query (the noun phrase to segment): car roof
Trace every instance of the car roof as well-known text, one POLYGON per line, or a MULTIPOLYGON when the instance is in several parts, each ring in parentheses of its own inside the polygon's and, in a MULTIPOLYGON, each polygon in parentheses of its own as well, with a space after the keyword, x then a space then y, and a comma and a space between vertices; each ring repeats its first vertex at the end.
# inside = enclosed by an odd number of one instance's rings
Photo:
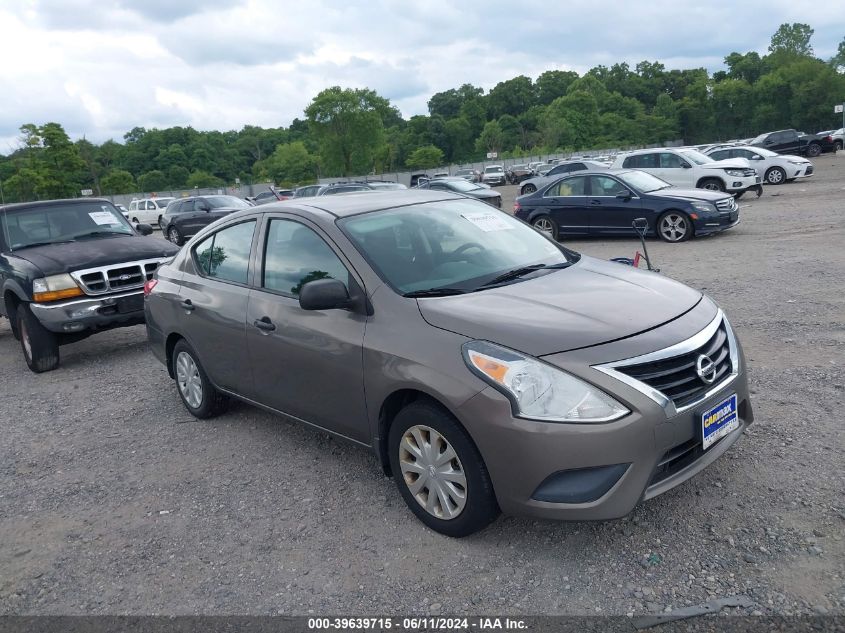
POLYGON ((72 204, 83 204, 92 202, 113 204, 107 198, 86 197, 84 198, 58 199, 54 200, 33 201, 18 203, 11 203, 0 206, 0 210, 20 210, 28 208, 42 208, 46 206, 58 206, 72 204))
POLYGON ((289 202, 279 203, 280 207, 285 206, 294 206, 306 210, 310 208, 326 212, 337 217, 346 217, 370 212, 415 204, 455 199, 466 199, 466 196, 425 189, 407 189, 399 190, 366 191, 339 196, 325 196, 317 198, 307 198, 289 202))

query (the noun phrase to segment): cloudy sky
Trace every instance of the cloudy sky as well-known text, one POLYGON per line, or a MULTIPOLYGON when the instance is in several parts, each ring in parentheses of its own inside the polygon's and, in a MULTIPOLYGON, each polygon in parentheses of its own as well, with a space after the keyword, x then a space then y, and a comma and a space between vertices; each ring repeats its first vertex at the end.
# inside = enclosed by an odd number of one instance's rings
POLYGON ((522 74, 535 78, 547 69, 572 69, 581 73, 596 65, 657 59, 670 68, 706 67, 712 71, 722 67, 722 58, 731 51, 765 51, 772 33, 784 22, 806 22, 816 30, 812 43, 818 56, 831 57, 845 34, 845 0, 810 3, 787 0, 611 1, 593 0, 462 0, 449 2, 397 0, 0 0, 0 153, 8 153, 17 146, 18 127, 24 123, 60 122, 74 139, 84 136, 96 142, 121 136, 134 126, 159 127, 188 124, 198 129, 239 129, 244 125, 287 126, 321 89, 329 86, 370 87, 396 104, 405 116, 424 113, 430 95, 468 82, 489 89, 500 81, 522 74))

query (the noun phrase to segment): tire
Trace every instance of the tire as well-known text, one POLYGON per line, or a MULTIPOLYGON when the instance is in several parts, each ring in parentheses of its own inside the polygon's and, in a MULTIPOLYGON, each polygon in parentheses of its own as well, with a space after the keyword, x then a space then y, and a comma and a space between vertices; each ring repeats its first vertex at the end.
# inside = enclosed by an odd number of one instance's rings
POLYGON ((735 200, 739 200, 746 192, 744 189, 743 191, 739 191, 733 195, 733 196, 735 200))
POLYGON ((163 216, 159 215, 157 221, 158 226, 161 227, 162 225, 162 217, 163 216))
POLYGON ((531 183, 527 183, 529 184, 524 185, 521 190, 521 195, 524 195, 536 192, 537 190, 536 186, 531 183))
POLYGON ((24 357, 29 369, 35 373, 47 372, 57 368, 60 360, 58 338, 56 334, 46 329, 33 314, 28 304, 22 303, 17 306, 16 313, 17 327, 24 357))
POLYGON ((178 393, 186 409, 195 417, 202 419, 212 418, 227 410, 229 400, 213 386, 190 345, 183 339, 175 344, 172 354, 172 363, 178 393))
POLYGON ((138 224, 139 222, 138 218, 137 217, 133 217, 132 219, 132 223, 134 224, 138 224))
POLYGON ((765 180, 768 184, 777 185, 783 184, 787 179, 787 175, 784 169, 775 166, 769 169, 765 174, 765 180))
POLYGON ((834 142, 834 151, 841 151, 843 148, 843 142, 838 140, 834 142))
POLYGON ((534 218, 531 223, 536 230, 549 236, 556 241, 558 240, 559 230, 557 224, 549 215, 544 214, 534 218))
POLYGON ((821 145, 818 143, 810 143, 807 148, 806 153, 807 157, 815 157, 819 156, 822 152, 821 145))
POLYGON ((696 187, 708 190, 721 192, 725 192, 725 187, 721 180, 717 178, 708 178, 701 181, 696 187))
POLYGON ((660 216, 657 226, 657 232, 661 239, 668 242, 675 243, 684 241, 688 239, 692 236, 693 230, 691 219, 684 213, 677 211, 669 211, 660 216))
POLYGON ((167 239, 173 243, 178 246, 183 246, 183 239, 177 227, 175 226, 170 226, 167 233, 167 239))
POLYGON ((388 450, 392 472, 400 493, 408 506, 421 522, 433 530, 450 537, 464 537, 479 531, 489 525, 500 513, 489 474, 478 450, 466 432, 449 413, 436 403, 419 399, 404 408, 395 416, 388 435, 388 450), (429 459, 425 447, 437 450, 437 457, 429 459), (446 456, 448 451, 455 456, 438 465, 438 460, 446 456), (419 482, 421 487, 413 493, 411 487, 419 482))

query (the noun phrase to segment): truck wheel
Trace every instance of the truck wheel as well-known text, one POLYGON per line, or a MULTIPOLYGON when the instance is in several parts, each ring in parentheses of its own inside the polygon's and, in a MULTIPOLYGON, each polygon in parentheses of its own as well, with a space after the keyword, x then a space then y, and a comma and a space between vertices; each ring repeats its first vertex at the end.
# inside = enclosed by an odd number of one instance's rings
POLYGON ((821 153, 821 145, 817 143, 810 143, 807 148, 807 157, 818 157, 821 153))
POLYGON ((700 188, 713 191, 725 192, 725 188, 723 184, 720 179, 714 178, 708 178, 701 181, 696 187, 700 188))
POLYGON ((53 370, 59 365, 59 348, 57 336, 43 326, 33 314, 27 303, 21 303, 16 309, 17 325, 22 349, 25 360, 30 370, 36 373, 40 373, 53 370))

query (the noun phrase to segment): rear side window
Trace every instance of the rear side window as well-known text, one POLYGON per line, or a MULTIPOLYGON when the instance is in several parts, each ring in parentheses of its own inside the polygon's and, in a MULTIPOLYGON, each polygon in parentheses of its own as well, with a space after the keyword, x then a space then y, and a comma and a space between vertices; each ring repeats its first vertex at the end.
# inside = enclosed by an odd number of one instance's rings
POLYGON ((545 195, 555 197, 578 196, 582 196, 586 195, 586 176, 576 176, 578 177, 567 178, 562 180, 554 185, 547 191, 545 195))
POLYGON ((246 285, 247 281, 249 259, 256 222, 252 220, 231 226, 216 232, 198 244, 194 250, 196 264, 203 275, 209 277, 246 285))
POLYGON ((722 160, 727 159, 731 157, 730 155, 731 151, 729 150, 718 150, 709 154, 709 156, 715 160, 722 160))
POLYGON ((623 163, 623 168, 641 168, 645 169, 658 167, 657 158, 658 155, 654 153, 644 154, 627 157, 623 163))

